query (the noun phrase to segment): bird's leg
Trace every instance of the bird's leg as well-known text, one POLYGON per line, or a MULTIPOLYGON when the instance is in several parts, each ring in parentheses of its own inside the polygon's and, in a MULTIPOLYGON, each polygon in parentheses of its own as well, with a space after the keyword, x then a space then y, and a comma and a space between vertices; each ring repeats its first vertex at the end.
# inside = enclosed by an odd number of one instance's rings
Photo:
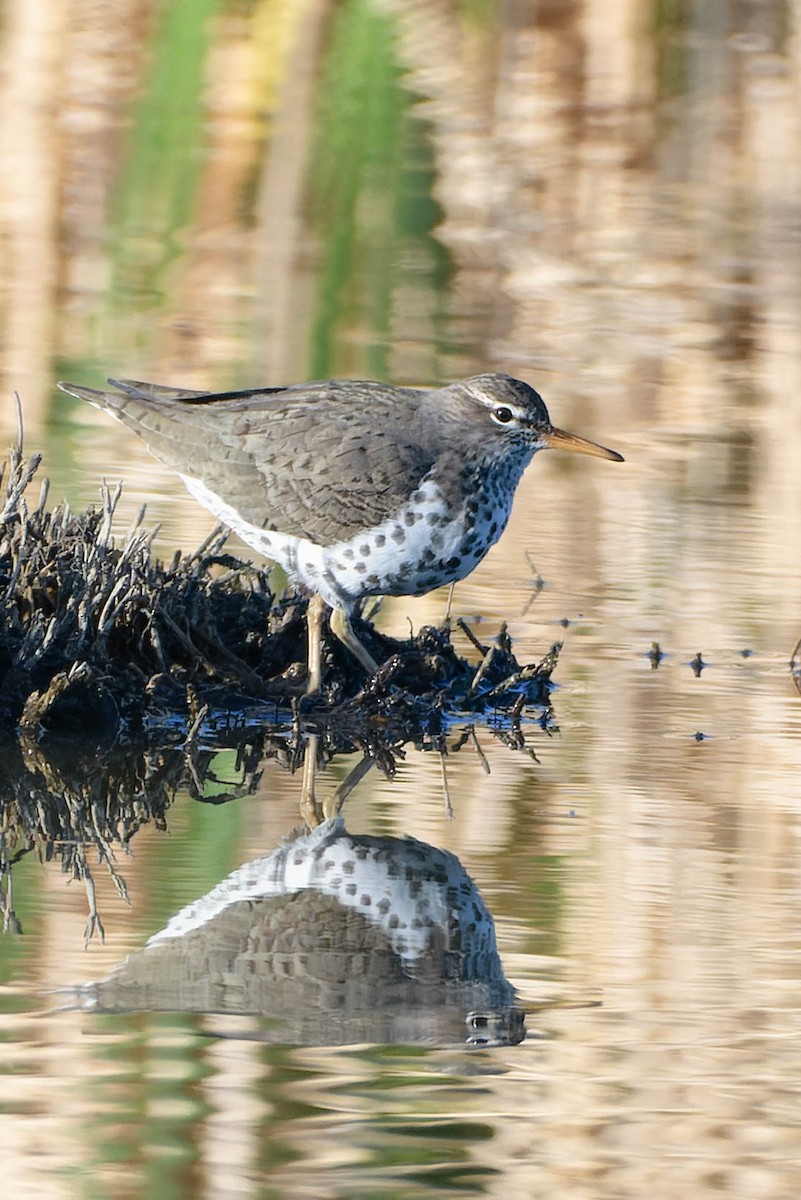
POLYGON ((355 635, 348 615, 343 608, 335 607, 332 611, 330 622, 330 628, 335 635, 355 657, 369 675, 374 675, 380 667, 355 635))
POLYGON ((323 804, 323 812, 326 819, 332 819, 339 815, 347 798, 354 789, 369 772, 375 764, 375 760, 366 754, 352 769, 345 779, 336 789, 333 796, 327 797, 323 804))
POLYGON ((321 689, 322 626, 322 619, 324 608, 324 603, 321 596, 316 594, 308 601, 307 614, 308 652, 308 675, 307 694, 318 693, 321 689))
POLYGON ((323 818, 316 799, 315 788, 319 735, 315 734, 309 734, 304 747, 304 760, 300 804, 300 812, 303 819, 310 829, 316 828, 323 818))

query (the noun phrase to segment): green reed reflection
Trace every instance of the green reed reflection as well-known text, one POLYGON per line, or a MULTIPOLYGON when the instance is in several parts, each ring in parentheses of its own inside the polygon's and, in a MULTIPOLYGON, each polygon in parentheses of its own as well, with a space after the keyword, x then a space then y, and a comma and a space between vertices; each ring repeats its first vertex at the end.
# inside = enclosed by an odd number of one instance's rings
MULTIPOLYGON (((311 376, 320 378, 337 373, 340 356, 336 346, 357 328, 366 340, 361 369, 372 377, 388 378, 399 288, 404 281, 418 287, 422 278, 427 292, 442 292, 447 278, 447 255, 432 235, 440 213, 432 194, 434 175, 433 155, 426 125, 414 115, 414 97, 407 89, 397 55, 395 22, 366 0, 352 0, 338 9, 330 37, 319 94, 317 131, 309 182, 311 216, 322 243, 316 319, 311 350, 311 376)), ((441 312, 442 304, 424 301, 422 307, 441 312)))
POLYGON ((204 70, 212 35, 211 18, 220 6, 220 0, 172 0, 164 5, 147 47, 152 66, 135 109, 129 144, 118 185, 110 232, 113 278, 112 295, 141 297, 149 295, 157 302, 167 285, 163 273, 182 252, 179 234, 191 220, 202 163, 204 70))

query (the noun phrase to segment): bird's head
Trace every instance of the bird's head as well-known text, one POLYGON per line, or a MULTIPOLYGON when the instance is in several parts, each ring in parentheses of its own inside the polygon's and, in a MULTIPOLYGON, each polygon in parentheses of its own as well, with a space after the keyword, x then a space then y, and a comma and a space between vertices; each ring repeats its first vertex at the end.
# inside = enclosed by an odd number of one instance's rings
POLYGON ((616 461, 624 461, 620 454, 579 436, 554 427, 542 398, 531 386, 522 381, 504 374, 494 373, 476 376, 452 387, 461 392, 462 401, 478 412, 479 421, 477 431, 486 441, 487 450, 491 446, 501 453, 515 449, 528 456, 541 449, 555 448, 616 461))

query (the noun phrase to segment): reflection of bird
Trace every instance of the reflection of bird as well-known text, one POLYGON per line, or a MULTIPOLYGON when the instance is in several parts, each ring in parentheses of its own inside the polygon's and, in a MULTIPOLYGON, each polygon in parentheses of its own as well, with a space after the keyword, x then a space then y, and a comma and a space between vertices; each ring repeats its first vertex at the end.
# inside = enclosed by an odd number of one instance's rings
POLYGON ((233 904, 309 890, 331 897, 343 908, 359 910, 369 923, 380 927, 393 950, 413 972, 416 964, 444 934, 448 948, 464 955, 463 969, 466 977, 480 977, 498 963, 493 920, 476 887, 454 855, 414 839, 348 835, 342 817, 337 817, 233 872, 205 896, 176 914, 167 925, 150 939, 149 946, 172 938, 179 938, 213 920, 233 904))
POLYGON ((524 1035, 523 1012, 516 1004, 514 989, 505 977, 497 949, 493 919, 478 890, 454 855, 413 839, 349 835, 340 816, 298 836, 266 855, 241 867, 205 895, 179 912, 147 944, 106 978, 79 990, 80 1005, 103 1010, 161 1009, 263 1014, 281 1021, 277 1036, 303 1041, 409 1041, 422 1037, 450 1040, 518 1042, 524 1035))
POLYGON ((259 553, 281 565, 292 580, 316 598, 309 615, 309 691, 320 687, 320 629, 323 602, 332 608, 331 628, 371 674, 378 666, 354 634, 349 617, 362 599, 375 595, 418 595, 468 576, 504 531, 520 476, 537 450, 555 447, 619 461, 619 454, 553 427, 542 399, 528 384, 502 374, 485 374, 439 389, 415 389, 362 381, 340 380, 214 394, 126 381, 110 381, 118 390, 110 393, 62 382, 61 389, 91 402, 137 432, 155 456, 180 474, 190 493, 259 553))

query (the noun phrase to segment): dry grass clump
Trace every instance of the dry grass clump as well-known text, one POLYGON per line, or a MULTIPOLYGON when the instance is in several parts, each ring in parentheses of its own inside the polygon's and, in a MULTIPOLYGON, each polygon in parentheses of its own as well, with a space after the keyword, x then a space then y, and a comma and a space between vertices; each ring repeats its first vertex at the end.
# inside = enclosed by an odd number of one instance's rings
POLYGON ((97 733, 122 721, 139 721, 153 706, 182 703, 188 684, 234 686, 245 693, 261 691, 265 680, 284 666, 274 656, 302 647, 302 620, 288 605, 277 610, 264 573, 222 554, 226 535, 216 531, 197 551, 165 565, 152 555, 153 530, 144 529, 141 517, 119 547, 110 533, 120 493, 104 487, 100 506, 74 515, 65 503, 47 510, 48 481, 42 483, 35 506, 27 502, 41 456, 26 459, 15 449, 0 470, 5 499, 0 514, 0 727, 85 727, 97 733), (270 628, 295 624, 296 630, 270 638, 270 628))

